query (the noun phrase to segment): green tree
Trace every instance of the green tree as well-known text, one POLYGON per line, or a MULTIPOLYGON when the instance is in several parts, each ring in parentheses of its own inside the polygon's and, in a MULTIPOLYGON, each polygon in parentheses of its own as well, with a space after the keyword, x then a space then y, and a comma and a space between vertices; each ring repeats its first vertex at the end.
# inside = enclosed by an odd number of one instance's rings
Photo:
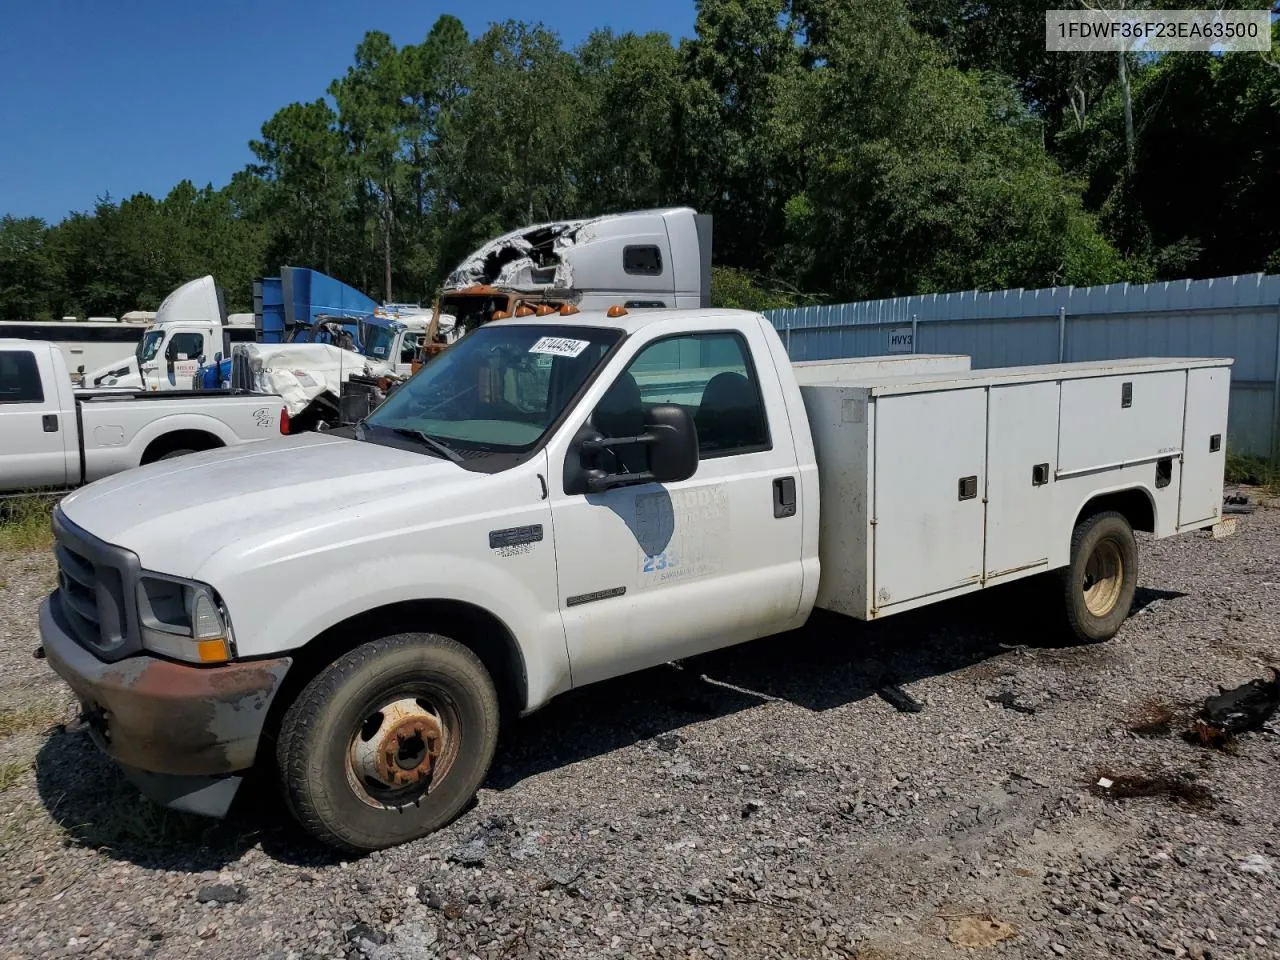
MULTIPOLYGON (((1080 129, 1065 129, 1055 144, 1067 167, 1087 181, 1086 201, 1100 212, 1108 234, 1134 261, 1137 268, 1164 279, 1219 276, 1267 269, 1280 261, 1280 68, 1258 53, 1212 54, 1189 53, 1159 57, 1145 64, 1134 77, 1132 94, 1136 133, 1133 167, 1128 168, 1122 130, 1123 101, 1113 89, 1080 129)), ((1274 42, 1280 45, 1280 26, 1273 29, 1274 42)))
POLYGON ((346 240, 344 216, 351 193, 350 161, 337 128, 338 116, 323 99, 304 104, 293 103, 279 111, 262 126, 261 139, 249 142, 257 162, 249 171, 266 185, 265 190, 256 190, 242 178, 238 188, 248 206, 247 214, 266 222, 271 233, 272 258, 279 265, 290 261, 314 264, 328 274, 335 269, 338 253, 346 240))
POLYGON ((1109 281, 1124 275, 1121 259, 1099 236, 1073 188, 1042 149, 1038 126, 1007 82, 955 68, 945 55, 911 27, 899 0, 872 0, 864 4, 810 3, 804 12, 809 70, 795 75, 780 96, 773 124, 776 142, 799 156, 808 173, 806 185, 786 202, 788 241, 786 262, 804 289, 821 290, 837 300, 966 289, 1109 281))
POLYGON ((409 207, 403 257, 398 264, 411 289, 424 293, 436 284, 452 265, 440 262, 439 245, 459 207, 458 192, 468 133, 460 115, 470 86, 472 69, 471 45, 463 25, 456 17, 441 15, 421 44, 402 49, 408 113, 403 135, 409 178, 409 207))
POLYGON ((356 48, 354 65, 348 68, 345 76, 330 84, 329 93, 337 103, 339 128, 345 137, 347 154, 358 185, 356 207, 365 223, 372 250, 380 250, 383 269, 383 293, 386 300, 392 300, 393 236, 396 225, 396 210, 405 178, 401 133, 409 121, 404 92, 404 62, 389 36, 382 32, 370 31, 356 48))
POLYGON ((46 319, 50 317, 50 297, 55 281, 55 263, 51 260, 46 243, 47 229, 44 221, 37 218, 16 218, 5 214, 0 220, 0 320, 25 320, 46 319))
POLYGON ((713 210, 717 218, 717 256, 723 264, 748 267, 768 267, 782 233, 784 202, 804 183, 805 155, 781 147, 773 123, 776 101, 782 90, 796 82, 802 71, 797 21, 789 16, 787 0, 698 0, 694 38, 683 44, 685 83, 676 131, 682 156, 676 176, 683 195, 702 210, 713 210))
POLYGON ((617 35, 607 30, 594 32, 577 51, 585 97, 583 123, 579 139, 582 146, 578 179, 581 213, 591 214, 670 205, 681 200, 679 187, 671 182, 679 148, 673 133, 681 102, 682 84, 680 56, 665 33, 617 35))

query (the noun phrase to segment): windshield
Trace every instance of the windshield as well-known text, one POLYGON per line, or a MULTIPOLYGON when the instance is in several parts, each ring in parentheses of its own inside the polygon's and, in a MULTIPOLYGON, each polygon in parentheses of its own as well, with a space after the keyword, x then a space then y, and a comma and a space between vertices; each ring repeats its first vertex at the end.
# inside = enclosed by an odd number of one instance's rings
POLYGON ((147 332, 137 348, 137 358, 140 365, 155 358, 165 337, 165 330, 147 332))
POLYGON ((561 414, 622 333, 618 330, 542 324, 483 326, 450 348, 394 393, 366 421, 368 427, 426 435, 451 447, 456 445, 494 452, 515 452, 532 448, 561 414))
POLYGON ((392 349, 396 334, 396 329, 391 327, 371 324, 363 326, 364 348, 364 355, 381 360, 394 362, 397 358, 392 356, 392 349))

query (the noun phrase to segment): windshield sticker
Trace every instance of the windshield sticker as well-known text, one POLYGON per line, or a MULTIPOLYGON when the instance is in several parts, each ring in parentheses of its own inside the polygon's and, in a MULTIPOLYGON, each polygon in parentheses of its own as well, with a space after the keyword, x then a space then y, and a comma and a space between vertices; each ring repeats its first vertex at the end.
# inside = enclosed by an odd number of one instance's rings
POLYGON ((530 347, 528 352, 532 353, 575 358, 579 356, 589 344, 590 341, 558 337, 546 336, 541 338, 530 347))

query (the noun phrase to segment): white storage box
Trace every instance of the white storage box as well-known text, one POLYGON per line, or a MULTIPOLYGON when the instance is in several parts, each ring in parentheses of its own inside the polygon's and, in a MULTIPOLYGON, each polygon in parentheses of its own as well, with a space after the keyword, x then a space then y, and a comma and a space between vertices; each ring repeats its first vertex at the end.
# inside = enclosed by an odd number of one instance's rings
POLYGON ((1067 564, 1072 532, 1083 511, 1102 495, 1132 507, 1157 537, 1214 524, 1221 510, 1231 360, 1137 359, 944 373, 921 373, 863 382, 801 385, 816 448, 821 488, 819 606, 867 620, 1067 564))

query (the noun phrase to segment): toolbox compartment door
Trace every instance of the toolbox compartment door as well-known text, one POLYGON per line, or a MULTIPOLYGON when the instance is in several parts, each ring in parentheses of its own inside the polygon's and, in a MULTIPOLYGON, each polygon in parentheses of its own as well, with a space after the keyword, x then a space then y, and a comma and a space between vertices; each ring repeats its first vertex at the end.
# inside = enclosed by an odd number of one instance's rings
POLYGON ((873 608, 877 610, 920 598, 980 584, 983 571, 986 417, 986 390, 978 388, 883 396, 876 400, 875 441, 875 482, 873 608))

